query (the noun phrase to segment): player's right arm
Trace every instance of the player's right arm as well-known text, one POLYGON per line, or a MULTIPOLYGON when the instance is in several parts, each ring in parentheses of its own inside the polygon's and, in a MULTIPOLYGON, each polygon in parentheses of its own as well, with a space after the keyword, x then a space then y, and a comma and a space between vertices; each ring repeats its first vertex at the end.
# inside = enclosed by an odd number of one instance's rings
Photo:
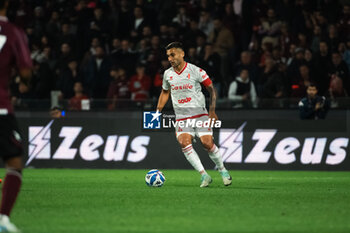
POLYGON ((157 109, 157 111, 161 112, 168 100, 170 95, 170 84, 167 79, 168 73, 169 72, 165 71, 163 77, 162 86, 162 90, 158 100, 157 109))
POLYGON ((168 100, 170 95, 170 90, 168 90, 162 89, 162 91, 159 97, 158 103, 157 106, 157 111, 161 112, 168 100))
POLYGON ((18 69, 20 75, 22 79, 23 79, 28 82, 32 75, 32 66, 33 66, 30 54, 30 51, 29 51, 27 38, 24 32, 16 28, 15 33, 15 37, 16 39, 13 45, 13 50, 15 57, 16 61, 16 65, 18 69))
POLYGON ((298 105, 299 105, 299 115, 301 119, 308 119, 312 118, 312 114, 313 115, 315 111, 311 106, 310 108, 308 102, 306 98, 305 98, 301 100, 298 105))

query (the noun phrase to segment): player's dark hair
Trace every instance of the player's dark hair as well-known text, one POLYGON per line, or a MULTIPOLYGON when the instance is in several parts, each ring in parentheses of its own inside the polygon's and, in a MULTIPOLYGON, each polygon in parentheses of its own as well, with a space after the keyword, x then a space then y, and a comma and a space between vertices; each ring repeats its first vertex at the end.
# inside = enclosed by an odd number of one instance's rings
MULTIPOLYGON (((57 110, 61 111, 64 109, 62 107, 58 106, 54 106, 49 110, 52 111, 57 110)), ((1 1, 2 0, 0 0, 0 1, 1 1)))
POLYGON ((173 42, 169 44, 164 48, 167 50, 174 48, 178 48, 184 51, 184 48, 182 43, 180 42, 173 42))
POLYGON ((141 62, 137 63, 136 67, 139 68, 146 68, 146 64, 145 64, 141 62))
POLYGON ((190 22, 196 22, 198 25, 199 20, 198 17, 191 17, 190 20, 190 22))
POLYGON ((315 87, 317 90, 318 88, 316 84, 317 83, 311 82, 310 82, 308 86, 307 85, 307 89, 309 87, 315 87))
POLYGON ((340 55, 341 57, 341 55, 338 50, 335 49, 331 51, 332 56, 333 54, 340 55))
POLYGON ((136 9, 137 8, 141 9, 141 10, 144 14, 144 9, 142 5, 137 5, 133 8, 136 9))
POLYGON ((220 15, 215 15, 213 18, 213 20, 217 20, 221 22, 222 22, 222 17, 218 16, 220 15))
POLYGON ((321 43, 325 43, 327 46, 328 48, 328 44, 326 40, 320 40, 319 45, 321 43))

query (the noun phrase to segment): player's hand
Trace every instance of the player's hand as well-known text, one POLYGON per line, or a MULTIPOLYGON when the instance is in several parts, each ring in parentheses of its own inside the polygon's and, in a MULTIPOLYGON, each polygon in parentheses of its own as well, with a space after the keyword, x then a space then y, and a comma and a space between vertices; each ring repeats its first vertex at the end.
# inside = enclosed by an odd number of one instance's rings
POLYGON ((218 119, 217 115, 216 115, 215 111, 209 111, 209 117, 212 121, 213 119, 215 123, 218 119))
POLYGON ((275 95, 275 98, 280 98, 283 94, 283 92, 282 91, 278 91, 275 95))
POLYGON ((318 102, 317 104, 316 102, 315 109, 316 111, 320 109, 321 107, 322 109, 322 106, 320 102, 318 102))
POLYGON ((242 95, 242 100, 248 100, 249 98, 249 94, 247 93, 242 95))

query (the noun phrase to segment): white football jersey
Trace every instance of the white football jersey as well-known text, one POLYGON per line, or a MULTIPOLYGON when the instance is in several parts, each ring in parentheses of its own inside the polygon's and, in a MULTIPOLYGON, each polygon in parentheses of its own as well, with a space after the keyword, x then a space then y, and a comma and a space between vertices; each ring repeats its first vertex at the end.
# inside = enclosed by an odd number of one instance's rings
POLYGON ((186 62, 184 67, 181 72, 175 71, 173 67, 169 68, 164 72, 162 88, 165 90, 170 90, 171 94, 172 102, 176 117, 177 120, 181 119, 190 118, 195 118, 200 117, 204 115, 209 115, 205 107, 205 98, 202 92, 201 84, 208 86, 212 83, 206 72, 202 69, 192 64, 186 62))

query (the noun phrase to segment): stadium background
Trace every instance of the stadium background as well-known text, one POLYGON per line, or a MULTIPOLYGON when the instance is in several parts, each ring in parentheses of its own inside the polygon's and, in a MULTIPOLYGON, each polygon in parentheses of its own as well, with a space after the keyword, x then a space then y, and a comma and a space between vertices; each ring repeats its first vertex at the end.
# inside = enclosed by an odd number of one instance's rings
MULTIPOLYGON (((25 164, 23 187, 10 220, 26 232, 45 233, 80 232, 166 232, 170 233, 185 232, 309 232, 350 232, 349 119, 350 9, 348 0, 237 0, 233 1, 215 0, 143 0, 132 1, 122 0, 12 0, 8 18, 27 32, 35 73, 30 84, 22 82, 14 70, 11 79, 11 95, 25 143, 25 164), (202 67, 208 72, 220 94, 217 113, 223 121, 223 129, 215 130, 215 142, 220 145, 234 183, 226 188, 204 150, 196 142, 195 147, 214 182, 205 190, 199 188, 199 176, 189 165, 176 142, 174 133, 165 132, 157 133, 142 129, 142 112, 155 109, 163 72, 169 65, 165 56, 164 46, 174 40, 184 42, 187 60, 202 67), (312 80, 317 83, 321 94, 327 96, 331 103, 331 108, 325 120, 299 120, 298 102, 305 94, 305 87, 312 80), (247 69, 257 94, 256 100, 248 99, 242 101, 229 95, 230 86, 243 69, 247 69), (144 175, 152 168, 162 169, 167 179, 163 188, 153 189, 144 185, 144 175), (50 110, 57 106, 65 110, 65 116, 56 115, 58 110, 50 110)), ((0 174, 5 174, 5 169, 0 169, 0 174)))
MULTIPOLYGON (((213 81, 219 93, 218 106, 219 117, 224 120, 223 128, 238 129, 243 122, 248 121, 245 136, 242 162, 232 162, 232 168, 287 169, 312 169, 345 170, 349 168, 348 161, 348 114, 350 86, 350 12, 349 1, 287 1, 226 1, 222 0, 182 1, 171 0, 167 1, 12 1, 8 14, 11 21, 24 29, 27 34, 34 66, 34 74, 31 83, 22 82, 14 70, 11 83, 11 97, 21 123, 29 159, 32 153, 33 161, 27 164, 34 167, 148 168, 152 164, 166 168, 189 168, 179 152, 164 160, 155 148, 160 134, 142 131, 142 110, 154 111, 161 88, 163 71, 169 67, 164 48, 170 41, 181 41, 185 46, 186 60, 205 69, 213 81), (82 134, 86 131, 92 134, 99 132, 104 141, 111 135, 149 135, 151 143, 145 147, 147 151, 145 161, 129 162, 124 157, 119 161, 100 162, 96 158, 87 163, 70 164, 65 160, 52 160, 53 153, 63 140, 60 130, 66 126, 84 127, 82 134), (263 163, 244 164, 244 158, 259 140, 253 138, 253 132, 260 129, 277 129, 286 137, 297 137, 300 142, 295 154, 296 160, 300 161, 302 148, 307 137, 326 138, 325 150, 314 151, 313 156, 322 156, 320 164, 302 165, 298 162, 280 165, 272 158, 263 163), (325 121, 317 122, 299 121, 298 102, 305 94, 305 87, 311 82, 316 82, 320 95, 325 95, 331 103, 331 109, 325 121), (50 121, 49 109, 60 106, 67 114, 61 119, 56 119, 50 130, 50 142, 41 146, 47 148, 38 156, 32 147, 40 147, 41 142, 33 141, 32 129, 46 126, 50 121), (256 91, 256 97, 238 98, 229 93, 232 82, 238 78, 242 69, 249 70, 249 78, 256 91), (333 138, 344 138, 343 148, 346 158, 339 164, 325 165, 327 154, 334 154, 330 148, 333 138), (113 126, 109 134, 105 122, 113 126)), ((177 148, 175 137, 169 135, 167 140, 170 147, 177 148)), ((277 134, 267 148, 271 151, 275 150, 277 134)), ((72 146, 80 146, 83 138, 79 135, 72 146)), ((102 160, 103 145, 97 147, 102 160)), ((124 145, 131 150, 131 138, 124 145)), ((218 130, 215 135, 217 140, 223 137, 218 130)), ((233 140, 229 148, 237 146, 233 140)), ((78 151, 75 158, 81 162, 78 151)), ((315 148, 312 144, 309 153, 315 148)), ((206 165, 211 163, 204 158, 206 165)))
POLYGON ((349 95, 350 42, 349 1, 312 0, 278 1, 267 0, 255 1, 226 1, 222 0, 182 1, 111 1, 42 1, 38 0, 26 1, 14 0, 9 12, 10 19, 27 33, 32 58, 34 62, 34 77, 29 85, 22 82, 13 73, 12 92, 12 101, 17 108, 41 108, 46 110, 51 107, 45 99, 51 99, 51 90, 57 90, 60 103, 66 110, 81 110, 80 98, 89 98, 92 102, 90 107, 113 111, 125 108, 129 109, 130 105, 141 106, 145 100, 155 101, 159 95, 163 70, 169 67, 163 46, 172 41, 182 41, 185 47, 186 60, 199 66, 206 70, 220 93, 220 103, 227 108, 243 106, 232 103, 235 99, 228 95, 230 84, 239 76, 242 69, 248 69, 250 80, 254 84, 259 101, 255 102, 248 100, 244 101, 243 107, 269 108, 295 108, 299 99, 305 96, 305 87, 311 80, 319 85, 319 94, 329 96, 333 108, 346 108, 348 101, 342 100, 349 95), (83 88, 84 96, 74 97, 75 92, 83 88), (78 87, 74 88, 76 81, 81 83, 78 87))

